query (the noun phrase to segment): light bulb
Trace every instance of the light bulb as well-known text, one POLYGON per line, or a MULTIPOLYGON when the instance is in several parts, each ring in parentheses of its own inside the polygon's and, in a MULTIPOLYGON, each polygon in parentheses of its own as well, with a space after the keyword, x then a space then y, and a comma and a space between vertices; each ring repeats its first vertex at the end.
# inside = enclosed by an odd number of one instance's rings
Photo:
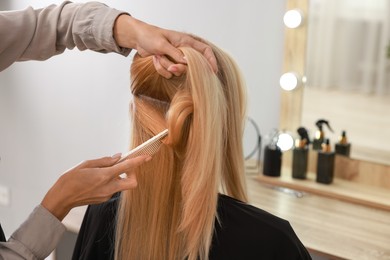
POLYGON ((294 145, 294 139, 290 134, 286 133, 280 133, 278 137, 277 146, 283 151, 287 151, 291 149, 294 145))
POLYGON ((295 73, 293 72, 287 72, 280 77, 280 81, 279 81, 281 88, 285 90, 290 91, 294 89, 300 85, 301 83, 300 77, 295 73))
POLYGON ((286 12, 283 18, 284 23, 286 26, 286 27, 294 29, 295 28, 299 27, 303 22, 303 15, 301 10, 297 9, 293 9, 286 12))

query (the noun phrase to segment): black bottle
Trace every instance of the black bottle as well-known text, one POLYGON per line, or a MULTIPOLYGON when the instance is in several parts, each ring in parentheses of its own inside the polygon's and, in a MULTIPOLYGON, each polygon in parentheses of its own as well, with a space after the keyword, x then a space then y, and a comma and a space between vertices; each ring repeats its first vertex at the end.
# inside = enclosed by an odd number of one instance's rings
POLYGON ((321 146, 324 141, 324 133, 322 129, 323 128, 316 130, 315 139, 314 137, 312 146, 313 150, 320 150, 322 149, 321 146))
POLYGON ((281 174, 282 150, 276 145, 267 145, 264 150, 264 151, 263 174, 267 176, 279 177, 281 174))
POLYGON ((342 131, 342 135, 340 137, 339 142, 335 144, 335 150, 336 154, 347 156, 350 156, 351 145, 348 141, 346 134, 346 131, 342 131))
POLYGON ((329 140, 330 139, 326 139, 324 143, 322 145, 322 150, 318 152, 317 169, 316 182, 325 184, 329 184, 333 182, 334 172, 335 153, 331 151, 329 140))
POLYGON ((292 177, 296 179, 306 179, 307 174, 308 160, 308 144, 310 143, 307 131, 304 127, 299 127, 297 131, 300 136, 300 138, 297 143, 293 151, 293 160, 292 173, 292 177))

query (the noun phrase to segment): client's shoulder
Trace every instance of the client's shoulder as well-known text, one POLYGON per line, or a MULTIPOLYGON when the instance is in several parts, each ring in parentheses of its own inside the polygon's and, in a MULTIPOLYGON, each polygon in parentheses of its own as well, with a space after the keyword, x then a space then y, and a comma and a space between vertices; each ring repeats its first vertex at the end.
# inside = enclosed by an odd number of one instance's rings
POLYGON ((213 239, 213 244, 211 252, 211 259, 236 259, 233 257, 245 257, 240 259, 310 259, 310 255, 296 235, 289 222, 266 211, 253 206, 225 195, 220 195, 218 203, 218 218, 215 223, 215 231, 213 239))
POLYGON ((247 226, 252 228, 256 227, 260 227, 266 229, 274 229, 273 232, 282 232, 286 229, 290 230, 290 226, 289 222, 270 213, 266 211, 249 204, 228 196, 226 195, 220 194, 218 204, 218 214, 221 219, 221 222, 225 221, 240 225, 241 226, 247 226))

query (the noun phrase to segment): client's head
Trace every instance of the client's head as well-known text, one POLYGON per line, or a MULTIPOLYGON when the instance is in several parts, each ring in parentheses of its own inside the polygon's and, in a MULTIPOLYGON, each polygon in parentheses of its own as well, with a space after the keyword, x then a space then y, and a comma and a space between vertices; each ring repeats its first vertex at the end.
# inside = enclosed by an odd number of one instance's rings
POLYGON ((209 43, 212 47, 218 63, 218 74, 214 73, 204 56, 192 48, 182 46, 181 50, 188 60, 187 71, 183 76, 167 79, 163 77, 154 69, 152 57, 143 58, 136 55, 131 67, 131 88, 134 98, 131 106, 132 124, 132 146, 138 145, 167 128, 169 132, 164 144, 151 161, 137 169, 138 188, 122 193, 119 211, 116 238, 116 259, 123 259, 206 259, 210 247, 217 210, 218 193, 221 192, 243 201, 247 201, 244 180, 244 165, 242 143, 243 125, 246 105, 244 85, 237 66, 230 56, 216 46, 209 43))

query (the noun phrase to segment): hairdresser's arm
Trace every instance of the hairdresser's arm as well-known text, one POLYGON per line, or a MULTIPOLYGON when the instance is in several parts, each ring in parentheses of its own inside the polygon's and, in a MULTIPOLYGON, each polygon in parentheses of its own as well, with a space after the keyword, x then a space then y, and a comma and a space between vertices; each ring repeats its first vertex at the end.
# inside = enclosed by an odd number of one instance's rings
POLYGON ((0 259, 43 259, 49 255, 54 249, 60 240, 65 230, 65 228, 61 221, 73 207, 82 205, 100 203, 109 199, 114 193, 136 187, 137 183, 135 175, 130 171, 147 160, 151 157, 138 157, 134 159, 128 160, 115 165, 119 158, 117 155, 113 157, 106 157, 99 159, 86 161, 64 173, 49 191, 39 206, 37 206, 26 221, 15 231, 7 242, 0 243, 0 259), (128 178, 124 179, 118 177, 123 172, 127 172, 128 178))
POLYGON ((72 49, 76 47, 80 50, 88 49, 100 52, 116 52, 126 56, 132 49, 136 49, 142 56, 151 55, 157 55, 162 58, 156 61, 158 71, 178 75, 185 71, 183 64, 186 63, 177 47, 190 46, 203 53, 215 72, 217 68, 216 60, 210 46, 196 40, 187 34, 167 30, 150 25, 133 18, 125 12, 119 11, 96 2, 77 4, 67 1, 58 6, 54 5, 41 9, 34 10, 30 7, 24 10, 0 12, 0 65, 0 72, 16 61, 29 60, 44 60, 61 53, 66 49, 72 49), (177 64, 170 61, 163 55, 170 56, 177 64))
POLYGON ((54 55, 62 53, 66 49, 72 49, 76 47, 81 50, 89 49, 100 52, 116 52, 127 56, 131 49, 120 48, 116 43, 113 37, 113 29, 116 18, 123 12, 108 7, 100 3, 94 2, 82 4, 77 4, 67 1, 58 6, 52 5, 42 9, 35 10, 30 7, 24 10, 4 12, 0 12, 0 71, 11 65, 13 62, 23 60, 44 60, 49 58, 54 55))
POLYGON ((42 205, 38 205, 27 219, 12 235, 7 242, 0 242, 0 259, 29 259, 43 259, 49 255, 56 247, 64 233, 66 229, 64 225, 46 209, 42 205))

